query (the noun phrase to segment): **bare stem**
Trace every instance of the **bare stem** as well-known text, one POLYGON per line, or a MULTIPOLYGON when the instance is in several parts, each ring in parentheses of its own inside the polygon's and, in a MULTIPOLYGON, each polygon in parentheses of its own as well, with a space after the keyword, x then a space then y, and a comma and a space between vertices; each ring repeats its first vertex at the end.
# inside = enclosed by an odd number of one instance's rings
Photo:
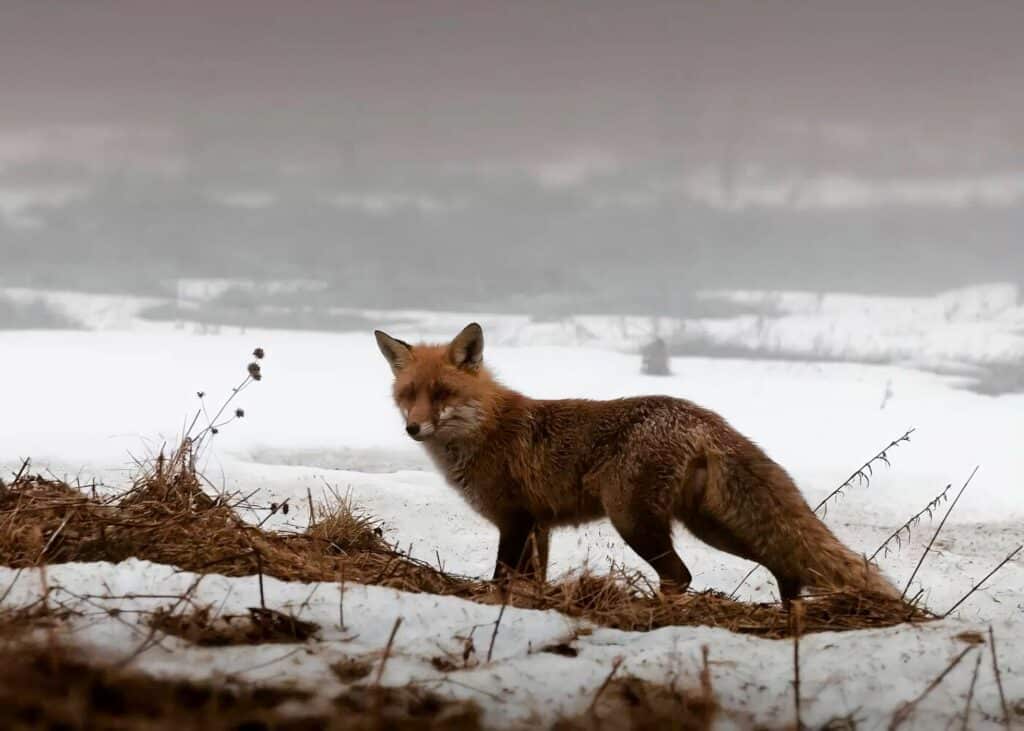
POLYGON ((934 690, 971 650, 975 649, 975 645, 969 645, 960 652, 938 676, 930 682, 928 686, 917 697, 901 706, 894 715, 888 727, 888 731, 894 731, 908 719, 918 704, 934 690))
POLYGON ((884 550, 888 554, 888 545, 895 539, 899 548, 902 534, 906 533, 909 537, 911 529, 919 523, 923 516, 927 514, 931 518, 935 509, 948 499, 948 493, 952 486, 948 484, 945 489, 929 502, 924 508, 915 514, 885 539, 885 540, 867 560, 872 561, 876 558, 878 554, 884 550))
POLYGON ((979 468, 976 466, 960 490, 947 511, 921 556, 902 593, 901 598, 905 596, 925 559, 938 536, 944 526, 946 521, 958 502, 960 498, 972 480, 979 468))
POLYGON ((968 598, 976 591, 992 576, 1024 549, 1024 545, 1021 545, 1005 557, 997 566, 978 582, 959 600, 948 610, 941 616, 945 618, 959 607, 968 598))

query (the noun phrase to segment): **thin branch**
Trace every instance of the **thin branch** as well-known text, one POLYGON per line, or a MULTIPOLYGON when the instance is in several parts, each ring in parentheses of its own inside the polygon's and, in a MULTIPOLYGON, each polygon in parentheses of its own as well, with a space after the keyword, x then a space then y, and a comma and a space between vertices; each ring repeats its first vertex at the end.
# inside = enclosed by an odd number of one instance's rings
POLYGON ((1009 708, 1006 699, 1003 686, 1000 668, 998 662, 996 642, 991 624, 989 628, 990 647, 992 659, 993 670, 998 690, 1003 716, 1003 722, 1007 731, 1011 731, 1011 720, 1009 708))
POLYGON ((264 587, 262 557, 260 551, 256 549, 252 550, 256 560, 258 576, 258 581, 261 609, 266 609, 264 587))
POLYGON ((958 502, 960 498, 972 480, 979 468, 976 466, 960 490, 947 511, 921 556, 902 593, 901 598, 905 596, 925 559, 938 536, 944 526, 946 521, 958 502))
POLYGON ((390 655, 397 632, 402 622, 402 617, 397 617, 390 633, 389 638, 386 644, 382 658, 375 677, 374 685, 379 687, 387 661, 390 655))
POLYGON ((497 618, 494 624, 494 628, 490 640, 486 659, 487 663, 491 662, 494 647, 501 623, 504 614, 510 598, 511 591, 508 580, 503 587, 503 601, 497 618))
POLYGON ((35 564, 38 565, 42 560, 58 536, 65 527, 75 512, 74 508, 72 508, 55 531, 51 535, 47 542, 42 549, 37 557, 35 564))
POLYGON ((842 495, 842 491, 852 486, 855 480, 860 484, 869 484, 873 473, 873 463, 882 462, 887 466, 891 466, 888 456, 888 451, 910 440, 910 436, 915 432, 916 428, 910 428, 900 437, 894 440, 855 471, 839 486, 821 501, 814 509, 816 513, 824 507, 827 514, 827 503, 835 497, 842 495))
POLYGON ((973 700, 974 692, 980 668, 982 657, 982 653, 979 651, 976 657, 976 661, 967 696, 963 716, 962 731, 968 731, 971 705, 973 700))
POLYGON ((342 563, 339 579, 339 628, 343 631, 345 630, 344 615, 345 574, 345 565, 342 563))
POLYGON ((12 482, 12 486, 17 485, 25 473, 28 468, 30 464, 30 458, 25 458, 19 470, 14 477, 14 481, 12 482))
POLYGON ((613 661, 611 670, 595 694, 588 708, 588 712, 592 712, 600 698, 610 684, 617 671, 623 662, 624 658, 618 655, 613 661))
POLYGON ((948 610, 942 616, 943 619, 948 616, 962 604, 968 598, 976 591, 992 576, 1024 549, 1024 543, 1005 557, 997 566, 978 582, 959 600, 948 610))
POLYGON ((908 719, 918 704, 933 691, 970 651, 977 648, 973 645, 969 645, 962 650, 936 678, 932 680, 926 688, 917 697, 901 706, 893 716, 887 730, 894 731, 908 719))

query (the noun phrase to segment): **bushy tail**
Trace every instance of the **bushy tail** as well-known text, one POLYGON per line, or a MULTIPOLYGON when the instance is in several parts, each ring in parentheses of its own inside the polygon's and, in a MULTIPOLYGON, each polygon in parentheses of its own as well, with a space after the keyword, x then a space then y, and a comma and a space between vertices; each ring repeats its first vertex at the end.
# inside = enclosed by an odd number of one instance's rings
POLYGON ((762 564, 774 574, 783 592, 805 588, 864 591, 894 599, 900 598, 900 593, 875 566, 841 543, 832 532, 813 512, 786 471, 762 452, 756 445, 751 444, 740 453, 721 454, 709 459, 709 483, 705 498, 705 507, 716 514, 739 540, 746 558, 762 564))

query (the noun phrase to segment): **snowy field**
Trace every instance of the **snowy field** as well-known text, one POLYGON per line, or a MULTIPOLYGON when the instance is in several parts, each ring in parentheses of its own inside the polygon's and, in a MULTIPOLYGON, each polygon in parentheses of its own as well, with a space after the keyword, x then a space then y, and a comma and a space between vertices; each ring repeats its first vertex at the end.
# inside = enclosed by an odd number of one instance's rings
MULTIPOLYGON (((536 397, 610 397, 655 393, 682 396, 718 411, 790 471, 813 505, 888 443, 915 427, 911 441, 889 451, 892 467, 876 469, 870 486, 853 486, 830 507, 825 521, 851 546, 867 553, 951 482, 954 492, 979 468, 909 590, 942 614, 1024 539, 1024 393, 989 397, 961 388, 961 380, 913 367, 917 358, 963 364, 1019 358, 1024 318, 1015 296, 997 288, 935 302, 897 320, 884 320, 891 301, 833 297, 812 304, 792 295, 774 300, 797 320, 775 326, 797 345, 826 333, 847 345, 828 355, 845 358, 880 348, 900 355, 901 365, 675 358, 671 377, 643 377, 631 348, 651 333, 639 318, 582 318, 554 323, 472 314, 365 313, 402 338, 453 336, 470 318, 482 321, 489 343, 484 357, 505 383, 536 397), (892 324, 861 340, 852 335, 883 320, 892 324)), ((0 331, 0 469, 7 476, 31 456, 34 470, 121 489, 130 481, 134 461, 175 443, 202 390, 214 404, 243 378, 251 349, 265 348, 264 379, 239 396, 246 417, 222 429, 203 469, 209 479, 227 491, 257 492, 252 502, 306 504, 308 493, 321 500, 336 488, 384 522, 387 537, 454 572, 483 577, 492 569, 498 534, 454 496, 406 434, 389 396, 390 374, 369 332, 330 334, 226 329, 202 335, 197 327, 139 320, 140 299, 48 294, 91 329, 79 331, 0 331)), ((340 685, 328 666, 343 656, 380 656, 395 618, 403 618, 382 682, 398 685, 413 681, 480 704, 494 727, 537 727, 586 708, 617 657, 625 658, 619 673, 695 686, 703 644, 709 646, 713 684, 720 702, 776 729, 792 722, 792 645, 705 628, 677 627, 636 634, 600 628, 578 637, 582 623, 552 612, 507 609, 490 664, 480 658, 465 669, 446 674, 431 666, 431 657, 460 653, 466 633, 493 622, 498 608, 448 597, 407 594, 379 587, 347 587, 344 629, 338 626, 338 586, 288 584, 268 579, 266 591, 277 609, 294 609, 321 626, 320 640, 303 646, 199 648, 169 637, 134 660, 151 673, 295 683, 328 697, 340 685), (565 640, 580 651, 572 658, 537 651, 565 640)), ((801 645, 803 721, 813 728, 851 714, 862 728, 884 728, 898 706, 920 694, 966 645, 957 635, 994 628, 1006 697, 1024 715, 1024 557, 1018 555, 948 618, 927 625, 807 636, 801 645)), ((988 646, 973 650, 919 706, 904 728, 948 728, 961 724, 977 653, 985 655, 971 698, 970 728, 1004 728, 988 646)), ((135 560, 119 564, 71 564, 48 567, 46 581, 81 596, 102 585, 106 594, 173 594, 192 584, 195 576, 135 560)), ((612 562, 648 571, 605 522, 554 534, 551 571, 556 576, 587 565, 600 572, 612 562)), ((732 591, 752 565, 709 549, 680 531, 677 546, 694 574, 694 588, 732 591)), ((94 614, 73 623, 73 640, 115 657, 128 655, 147 631, 129 621, 99 621, 94 614)), ((257 603, 255 580, 210 575, 199 584, 199 598, 234 612, 257 603)), ((884 572, 903 588, 938 522, 925 520, 899 550, 878 557, 884 572)), ((746 600, 771 601, 775 585, 761 569, 738 592, 746 600)), ((37 578, 22 575, 4 601, 9 607, 31 602, 41 589, 37 578)), ((161 599, 96 599, 122 609, 160 604, 161 599)), ((305 527, 304 509, 267 525, 305 527)), ((0 567, 0 595, 16 573, 0 567)), ((478 629, 477 646, 486 645, 488 629, 478 629)), ((705 329, 740 327, 707 322, 705 329)))

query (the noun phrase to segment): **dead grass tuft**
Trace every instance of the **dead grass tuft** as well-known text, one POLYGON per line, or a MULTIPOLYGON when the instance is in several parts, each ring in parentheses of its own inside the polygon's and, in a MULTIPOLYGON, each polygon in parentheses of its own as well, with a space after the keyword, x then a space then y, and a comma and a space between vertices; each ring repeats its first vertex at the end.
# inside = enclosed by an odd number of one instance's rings
POLYGON ((65 609, 56 610, 41 600, 29 606, 9 609, 0 609, 0 639, 20 638, 32 631, 38 629, 53 629, 71 614, 65 609))
POLYGON ((352 658, 345 658, 334 663, 330 667, 335 676, 341 681, 347 683, 353 683, 363 679, 370 675, 374 666, 372 662, 364 658, 354 657, 352 658))
POLYGON ((673 685, 656 684, 631 676, 609 679, 600 687, 588 709, 577 717, 563 719, 554 725, 555 731, 659 731, 666 728, 675 731, 709 731, 721 717, 728 716, 732 726, 738 728, 752 728, 751 720, 736 713, 727 713, 721 709, 713 691, 708 663, 707 646, 703 650, 703 667, 699 677, 699 687, 680 689, 673 685))
POLYGON ((344 553, 387 550, 388 546, 384 539, 380 521, 354 506, 349 495, 344 497, 336 496, 334 503, 320 503, 316 509, 316 521, 307 529, 307 535, 316 540, 322 541, 328 550, 344 553))
MULTIPOLYGON (((648 630, 670 625, 703 625, 771 638, 791 636, 788 614, 780 604, 753 604, 737 601, 715 591, 665 598, 652 589, 641 574, 615 570, 601 577, 586 571, 555 584, 511 581, 507 595, 492 583, 453 575, 398 551, 381 538, 375 521, 356 510, 348 499, 320 507, 319 517, 305 533, 275 533, 243 521, 227 497, 212 497, 203 490, 187 441, 173 456, 156 460, 150 470, 123 496, 102 500, 56 481, 24 475, 0 492, 0 563, 17 568, 72 561, 121 561, 131 557, 172 565, 190 572, 245 576, 261 573, 286 581, 349 581, 390 587, 407 591, 457 596, 487 604, 507 603, 519 608, 552 609, 602 625, 627 630, 648 630)), ((833 593, 805 599, 804 632, 853 630, 929 620, 934 615, 906 602, 863 594, 833 593)))
POLYGON ((227 615, 215 616, 210 607, 202 607, 187 613, 176 613, 169 609, 158 610, 149 619, 149 624, 162 632, 182 638, 191 643, 202 646, 254 645, 269 643, 301 643, 313 637, 319 629, 317 625, 271 609, 252 607, 247 615, 227 615))

